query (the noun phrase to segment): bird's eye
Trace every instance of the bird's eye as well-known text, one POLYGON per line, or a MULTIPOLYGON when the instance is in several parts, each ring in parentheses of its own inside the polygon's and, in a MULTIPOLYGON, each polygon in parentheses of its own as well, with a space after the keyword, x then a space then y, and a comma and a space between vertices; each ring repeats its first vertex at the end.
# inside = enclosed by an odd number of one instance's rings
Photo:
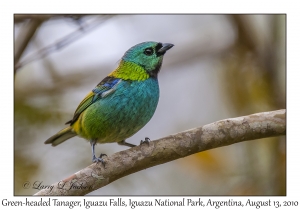
POLYGON ((144 54, 148 56, 152 55, 154 51, 153 50, 152 48, 147 48, 144 50, 144 54))

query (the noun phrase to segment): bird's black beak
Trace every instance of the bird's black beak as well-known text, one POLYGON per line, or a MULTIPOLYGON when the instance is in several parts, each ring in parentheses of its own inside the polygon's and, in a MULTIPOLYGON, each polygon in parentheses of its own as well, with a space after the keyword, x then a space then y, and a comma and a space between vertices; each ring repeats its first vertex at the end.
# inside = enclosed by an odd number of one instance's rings
POLYGON ((158 49, 157 54, 160 55, 164 55, 167 50, 171 49, 174 45, 169 43, 163 43, 165 44, 161 44, 161 48, 158 49))

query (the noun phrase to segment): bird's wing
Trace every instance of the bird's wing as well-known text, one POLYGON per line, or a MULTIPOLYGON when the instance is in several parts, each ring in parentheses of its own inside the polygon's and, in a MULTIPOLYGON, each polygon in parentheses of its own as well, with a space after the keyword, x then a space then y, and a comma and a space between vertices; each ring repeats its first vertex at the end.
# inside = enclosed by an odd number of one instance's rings
POLYGON ((77 108, 74 114, 73 119, 65 123, 68 124, 73 124, 78 118, 83 111, 92 104, 98 100, 107 96, 112 93, 116 90, 116 86, 122 81, 121 79, 108 76, 109 77, 106 77, 89 93, 82 101, 77 108))

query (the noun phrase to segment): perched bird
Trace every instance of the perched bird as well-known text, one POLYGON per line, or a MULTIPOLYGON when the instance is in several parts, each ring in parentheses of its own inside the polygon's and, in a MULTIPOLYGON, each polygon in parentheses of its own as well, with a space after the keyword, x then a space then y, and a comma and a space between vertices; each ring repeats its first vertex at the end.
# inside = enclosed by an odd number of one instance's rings
MULTIPOLYGON (((45 144, 51 144, 55 146, 77 135, 85 139, 89 140, 92 148, 92 161, 105 163, 102 158, 105 154, 96 157, 95 152, 95 145, 98 143, 108 143, 117 142, 118 144, 132 147, 136 145, 125 142, 125 140, 133 135, 143 127, 152 117, 156 109, 159 98, 159 86, 157 76, 160 70, 162 64, 164 53, 175 45, 167 43, 164 44, 156 42, 143 42, 132 47, 126 51, 119 64, 119 66, 106 77, 84 98, 77 108, 72 119, 66 123, 70 125, 45 141, 45 144)), ((149 140, 145 137, 145 141, 149 140)))

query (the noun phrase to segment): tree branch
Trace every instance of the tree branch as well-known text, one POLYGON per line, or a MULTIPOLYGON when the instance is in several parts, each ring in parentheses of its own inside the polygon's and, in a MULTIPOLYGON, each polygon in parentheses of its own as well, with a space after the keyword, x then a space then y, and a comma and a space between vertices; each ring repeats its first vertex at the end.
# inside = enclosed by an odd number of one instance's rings
MULTIPOLYGON (((102 15, 101 17, 97 17, 92 21, 80 22, 80 26, 74 31, 55 42, 33 53, 21 62, 20 61, 19 62, 21 54, 19 57, 15 56, 15 73, 22 67, 29 63, 43 58, 49 55, 54 52, 56 52, 71 44, 72 43, 77 40, 85 34, 99 26, 107 20, 107 19, 112 17, 112 15, 102 15)), ((38 20, 40 19, 33 19, 35 20, 30 20, 33 22, 38 20)), ((29 38, 28 42, 32 36, 32 34, 29 38)), ((20 52, 22 54, 24 50, 20 52)), ((27 45, 28 43, 26 43, 26 47, 27 45)), ((14 45, 18 46, 17 44, 14 45)))
MULTIPOLYGON (((22 55, 30 41, 36 32, 37 29, 39 28, 43 21, 39 20, 30 20, 28 23, 23 26, 22 31, 18 36, 15 42, 15 48, 14 65, 16 66, 17 63, 19 63, 19 61, 22 55)), ((15 74, 17 70, 17 69, 15 66, 14 71, 15 74)))
POLYGON ((102 187, 116 180, 128 175, 147 168, 161 164, 203 151, 232 144, 249 140, 277 136, 286 134, 286 109, 274 111, 259 113, 241 117, 227 119, 219 121, 173 135, 168 136, 155 141, 151 141, 149 145, 145 144, 131 148, 127 150, 118 152, 104 159, 106 163, 105 167, 100 163, 91 165, 63 180, 52 185, 53 189, 43 189, 34 195, 84 195, 102 187))

